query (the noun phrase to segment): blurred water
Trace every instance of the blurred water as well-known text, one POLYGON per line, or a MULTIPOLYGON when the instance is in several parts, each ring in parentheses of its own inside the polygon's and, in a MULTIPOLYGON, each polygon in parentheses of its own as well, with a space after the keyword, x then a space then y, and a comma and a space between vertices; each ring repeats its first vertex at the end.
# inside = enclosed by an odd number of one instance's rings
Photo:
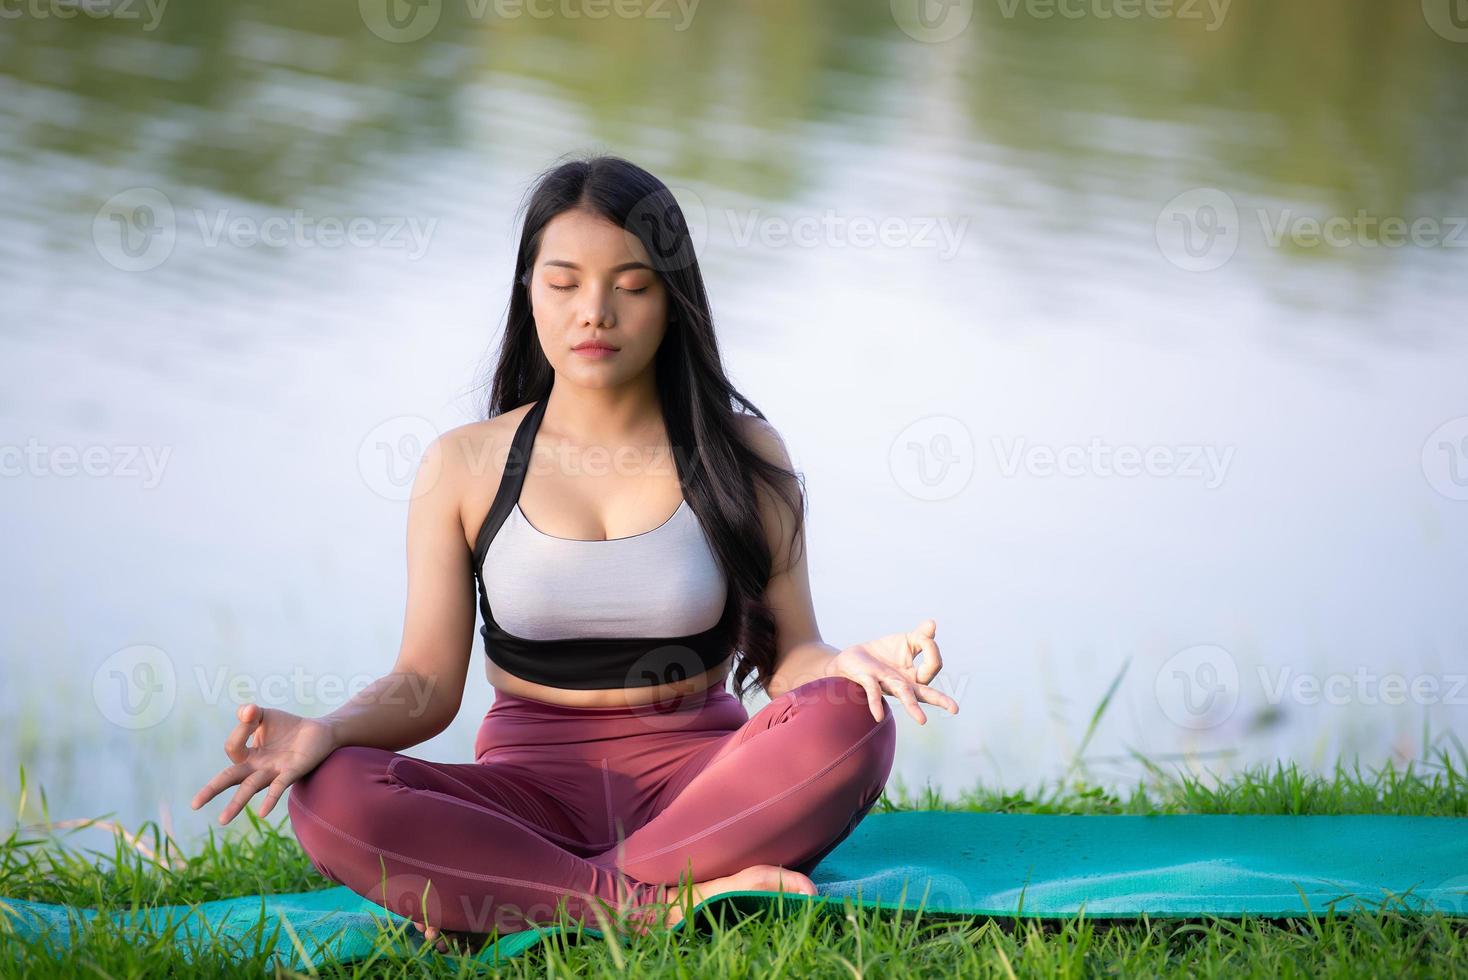
MULTIPOLYGON (((12 803, 22 763, 58 818, 113 813, 131 823, 169 810, 184 834, 204 826, 186 800, 225 761, 220 744, 240 699, 320 713, 391 664, 401 632, 406 485, 423 439, 482 414, 479 372, 501 326, 513 261, 514 209, 536 173, 564 153, 598 148, 629 156, 672 184, 694 222, 730 373, 780 429, 808 483, 812 582, 824 638, 840 646, 936 619, 958 718, 937 711, 922 728, 903 715, 897 774, 909 785, 1029 784, 1065 771, 1111 678, 1130 666, 1087 752, 1097 779, 1130 780, 1129 749, 1222 770, 1253 760, 1405 759, 1468 733, 1468 393, 1463 323, 1468 301, 1468 43, 1428 4, 1243 1, 1128 19, 1103 0, 1051 9, 1031 0, 948 5, 948 21, 917 21, 898 3, 698 6, 627 18, 516 16, 484 3, 383 4, 123 6, 97 17, 55 0, 33 0, 0 26, 1 529, 5 544, 0 759, 12 803)), ((456 725, 414 752, 459 761, 490 698, 477 645, 470 689, 456 725)))

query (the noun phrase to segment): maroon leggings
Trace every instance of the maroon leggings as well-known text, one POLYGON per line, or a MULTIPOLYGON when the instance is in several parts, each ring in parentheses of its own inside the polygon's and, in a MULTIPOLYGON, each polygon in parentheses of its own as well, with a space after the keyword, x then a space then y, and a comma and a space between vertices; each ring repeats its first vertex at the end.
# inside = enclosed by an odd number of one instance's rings
POLYGON ((383 906, 425 924, 456 932, 513 932, 556 921, 560 913, 603 931, 627 924, 638 933, 664 918, 658 904, 678 899, 672 886, 724 876, 761 863, 807 873, 852 831, 879 798, 894 760, 895 724, 889 703, 879 724, 873 719, 863 687, 845 676, 813 680, 774 699, 751 718, 738 698, 722 687, 645 706, 569 707, 498 692, 478 732, 474 763, 443 764, 371 747, 340 747, 292 787, 287 803, 294 833, 319 872, 383 906))

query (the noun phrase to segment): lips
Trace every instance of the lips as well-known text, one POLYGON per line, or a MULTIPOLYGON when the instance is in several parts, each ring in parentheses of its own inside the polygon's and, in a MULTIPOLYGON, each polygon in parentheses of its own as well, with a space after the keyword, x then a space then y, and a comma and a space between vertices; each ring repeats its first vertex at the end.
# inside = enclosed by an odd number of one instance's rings
POLYGON ((620 349, 613 346, 599 342, 586 342, 575 346, 572 350, 603 350, 614 351, 620 349))

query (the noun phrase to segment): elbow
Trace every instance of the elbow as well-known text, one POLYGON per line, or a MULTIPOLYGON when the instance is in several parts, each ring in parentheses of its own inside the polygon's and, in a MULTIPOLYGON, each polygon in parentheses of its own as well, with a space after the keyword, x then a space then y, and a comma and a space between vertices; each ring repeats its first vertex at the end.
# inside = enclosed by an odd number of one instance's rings
POLYGON ((401 682, 395 695, 399 698, 407 717, 421 735, 421 740, 432 738, 447 729, 457 715, 462 703, 463 687, 434 674, 406 671, 400 677, 401 682))

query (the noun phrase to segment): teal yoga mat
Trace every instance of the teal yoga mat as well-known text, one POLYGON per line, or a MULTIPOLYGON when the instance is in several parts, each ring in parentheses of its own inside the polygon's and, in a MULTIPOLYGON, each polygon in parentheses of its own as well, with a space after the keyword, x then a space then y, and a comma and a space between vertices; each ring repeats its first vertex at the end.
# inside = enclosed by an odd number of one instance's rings
MULTIPOLYGON (((1387 907, 1409 914, 1468 916, 1468 819, 1437 817, 1345 816, 1043 816, 922 811, 872 814, 811 875, 821 894, 811 899, 760 892, 732 893, 700 904, 740 912, 780 907, 796 910, 805 902, 841 910, 848 899, 868 907, 915 910, 942 916, 1068 918, 1082 913, 1091 918, 1295 917, 1310 913, 1371 911, 1387 907)), ((381 923, 405 921, 343 888, 299 894, 245 897, 112 915, 145 932, 176 921, 181 938, 217 938, 251 951, 268 947, 297 969, 327 961, 349 961, 369 954, 381 923)), ((0 899, 0 917, 11 921, 4 928, 31 938, 48 932, 54 942, 67 942, 70 923, 95 917, 93 910, 0 899)), ((509 934, 482 955, 486 962, 516 956, 555 928, 509 934)), ((410 929, 408 945, 420 941, 410 929)))

